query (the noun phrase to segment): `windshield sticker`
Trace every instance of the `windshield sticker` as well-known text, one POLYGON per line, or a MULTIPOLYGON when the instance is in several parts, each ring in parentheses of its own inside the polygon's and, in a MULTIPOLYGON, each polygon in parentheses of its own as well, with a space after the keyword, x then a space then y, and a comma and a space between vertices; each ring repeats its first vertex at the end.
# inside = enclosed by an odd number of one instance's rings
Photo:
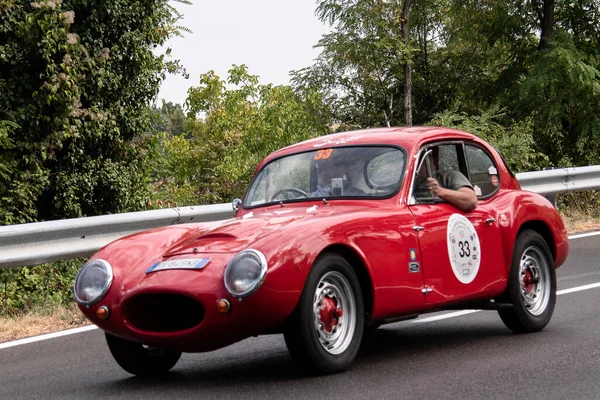
POLYGON ((319 206, 315 205, 311 207, 306 210, 306 213, 313 213, 317 211, 319 206))
POLYGON ((353 137, 337 139, 333 140, 334 139, 324 140, 323 142, 319 143, 313 145, 313 147, 321 147, 329 145, 336 145, 349 143, 360 139, 362 137, 358 136, 351 136, 353 137))
POLYGON ((471 283, 477 275, 479 269, 481 257, 480 248, 480 242, 474 227, 468 219, 462 215, 458 214, 453 214, 449 220, 447 230, 447 240, 449 257, 454 274, 459 281, 465 284, 471 283))
POLYGON ((477 196, 481 196, 482 195, 482 191, 480 187, 478 185, 474 185, 474 189, 475 193, 477 196))
POLYGON ((491 182, 493 186, 497 187, 499 183, 498 178, 496 175, 493 175, 491 178, 491 182))
POLYGON ((497 170, 494 166, 490 166, 488 171, 489 173, 489 175, 497 175, 497 170))
POLYGON ((326 149, 318 150, 316 156, 315 154, 314 160, 324 160, 328 159, 331 155, 333 150, 332 148, 328 148, 330 149, 326 149))

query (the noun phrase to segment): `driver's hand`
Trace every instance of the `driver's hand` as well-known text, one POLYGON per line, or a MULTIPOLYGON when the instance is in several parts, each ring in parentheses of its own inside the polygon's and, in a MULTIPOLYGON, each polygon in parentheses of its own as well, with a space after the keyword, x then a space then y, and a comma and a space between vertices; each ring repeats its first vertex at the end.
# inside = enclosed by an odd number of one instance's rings
POLYGON ((432 196, 436 197, 440 197, 440 195, 443 190, 443 189, 439 184, 437 180, 431 177, 429 177, 426 181, 427 190, 428 189, 432 196))

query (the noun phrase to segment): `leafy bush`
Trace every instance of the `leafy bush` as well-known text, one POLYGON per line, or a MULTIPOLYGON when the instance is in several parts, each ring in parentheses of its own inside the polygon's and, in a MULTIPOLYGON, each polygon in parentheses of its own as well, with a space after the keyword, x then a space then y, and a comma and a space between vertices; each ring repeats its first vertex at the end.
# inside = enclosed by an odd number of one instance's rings
POLYGON ((0 271, 0 315, 13 315, 25 312, 43 306, 47 308, 56 305, 74 303, 73 287, 75 276, 85 261, 81 259, 76 260, 60 261, 33 267, 25 267, 0 271))
POLYGON ((588 191, 568 193, 557 196, 557 208, 563 212, 567 216, 587 216, 595 219, 600 218, 600 190, 592 190, 588 191))

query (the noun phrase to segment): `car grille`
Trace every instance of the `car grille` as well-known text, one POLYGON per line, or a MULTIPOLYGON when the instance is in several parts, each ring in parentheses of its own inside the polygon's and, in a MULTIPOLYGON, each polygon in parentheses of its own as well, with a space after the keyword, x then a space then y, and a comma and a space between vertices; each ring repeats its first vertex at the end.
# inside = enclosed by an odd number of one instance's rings
POLYGON ((189 297, 176 294, 146 294, 136 296, 128 300, 124 307, 124 312, 129 323, 140 330, 158 332, 173 332, 180 331, 192 328, 201 323, 205 315, 204 307, 197 301, 189 297))

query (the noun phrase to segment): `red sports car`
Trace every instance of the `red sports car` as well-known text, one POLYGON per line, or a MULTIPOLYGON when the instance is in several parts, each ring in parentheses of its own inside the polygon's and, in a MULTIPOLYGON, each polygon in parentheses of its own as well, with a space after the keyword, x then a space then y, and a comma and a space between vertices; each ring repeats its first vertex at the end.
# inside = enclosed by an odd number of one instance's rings
POLYGON ((243 200, 234 200, 235 218, 219 222, 176 225, 139 233, 113 242, 95 254, 80 270, 73 289, 80 308, 88 319, 105 331, 110 352, 121 367, 134 375, 155 375, 171 370, 183 352, 203 352, 217 349, 255 335, 283 332, 291 357, 319 374, 345 370, 355 358, 365 331, 384 324, 443 309, 496 309, 506 326, 517 333, 543 330, 553 314, 556 297, 556 268, 563 264, 568 254, 567 232, 559 214, 545 197, 523 190, 498 152, 478 137, 454 129, 423 127, 419 128, 387 128, 338 133, 310 140, 274 152, 259 164, 243 200), (468 205, 443 200, 452 190, 470 198, 468 205))

